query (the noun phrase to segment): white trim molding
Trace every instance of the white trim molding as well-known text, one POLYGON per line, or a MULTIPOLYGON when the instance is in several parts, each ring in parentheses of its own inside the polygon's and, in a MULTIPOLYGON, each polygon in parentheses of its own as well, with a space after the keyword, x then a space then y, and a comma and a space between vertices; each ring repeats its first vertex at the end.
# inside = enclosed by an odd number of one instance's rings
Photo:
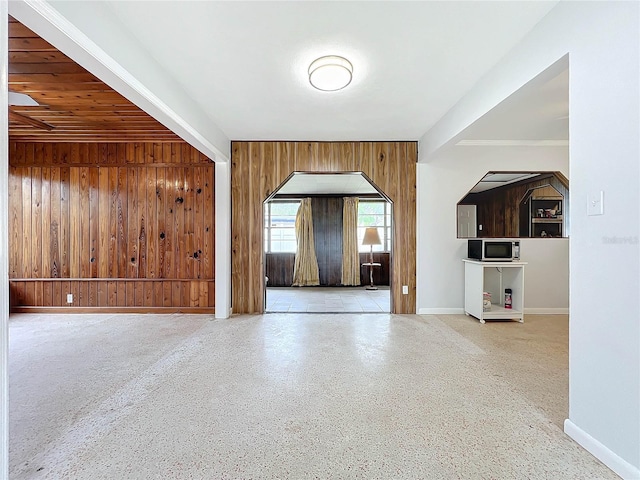
POLYGON ((215 318, 226 319, 231 315, 231 182, 230 163, 215 163, 215 318))
POLYGON ((623 459, 597 440, 580 428, 569 419, 566 419, 564 423, 564 432, 595 457, 601 461, 609 468, 626 480, 635 480, 640 479, 640 468, 634 466, 623 459))

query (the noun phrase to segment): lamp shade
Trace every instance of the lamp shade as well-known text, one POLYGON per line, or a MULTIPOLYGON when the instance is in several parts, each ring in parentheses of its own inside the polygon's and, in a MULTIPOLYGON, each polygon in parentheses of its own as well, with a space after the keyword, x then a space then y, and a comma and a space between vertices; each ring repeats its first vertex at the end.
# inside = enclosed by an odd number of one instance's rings
POLYGON ((369 227, 365 229, 364 239, 361 245, 382 245, 378 231, 377 227, 369 227))

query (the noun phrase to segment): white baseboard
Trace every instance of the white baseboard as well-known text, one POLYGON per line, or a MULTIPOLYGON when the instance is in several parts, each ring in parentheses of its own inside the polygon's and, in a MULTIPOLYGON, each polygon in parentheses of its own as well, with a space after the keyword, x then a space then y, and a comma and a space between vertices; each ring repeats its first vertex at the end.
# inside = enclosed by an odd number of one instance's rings
POLYGON ((640 468, 634 466, 627 462, 590 435, 573 423, 570 419, 566 419, 564 423, 564 432, 575 441, 617 474, 626 480, 635 480, 640 479, 640 468))
POLYGON ((523 313, 531 315, 554 314, 558 314, 569 315, 569 308, 525 308, 523 313))
MULTIPOLYGON (((444 314, 459 315, 464 314, 464 308, 421 308, 417 310, 419 315, 433 315, 444 314)), ((554 314, 560 314, 569 315, 569 308, 525 308, 524 313, 531 315, 554 314)))
POLYGON ((421 308, 418 310, 418 314, 423 315, 433 315, 444 314, 459 315, 464 314, 464 308, 421 308))

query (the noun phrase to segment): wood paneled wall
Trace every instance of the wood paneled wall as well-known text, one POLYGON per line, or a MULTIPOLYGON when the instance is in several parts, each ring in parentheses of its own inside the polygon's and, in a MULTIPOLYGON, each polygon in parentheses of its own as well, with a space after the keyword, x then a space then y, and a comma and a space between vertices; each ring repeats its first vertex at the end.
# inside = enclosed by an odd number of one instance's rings
POLYGON ((478 232, 478 236, 485 237, 508 237, 520 237, 520 203, 528 190, 545 185, 551 185, 564 197, 563 208, 563 214, 565 218, 569 219, 569 187, 554 174, 543 178, 515 183, 480 193, 467 195, 460 203, 477 205, 477 223, 483 225, 483 230, 478 232))
POLYGON ((14 310, 29 307, 67 307, 67 293, 75 294, 72 307, 146 311, 157 310, 214 311, 214 163, 186 143, 111 143, 99 144, 11 142, 10 147, 9 207, 10 235, 9 271, 14 310))
POLYGON ((314 197, 312 201, 312 212, 315 250, 318 263, 320 286, 340 286, 342 281, 343 205, 343 199, 339 197, 314 197))
POLYGON ((267 253, 265 256, 265 276, 269 278, 267 286, 271 287, 291 287, 293 282, 293 273, 295 262, 295 253, 267 253))
POLYGON ((232 306, 234 313, 262 313, 264 308, 263 227, 263 201, 293 172, 363 172, 394 202, 393 261, 391 269, 392 291, 392 313, 415 313, 416 297, 415 285, 416 267, 416 176, 417 142, 232 142, 231 182, 232 194, 232 306), (402 295, 402 285, 409 286, 409 295, 402 295))
MULTIPOLYGON (((388 252, 373 252, 373 263, 380 263, 380 267, 374 267, 373 272, 373 279, 375 285, 387 286, 390 285, 390 266, 391 268, 390 255, 388 252)), ((361 284, 362 286, 370 284, 370 276, 369 267, 361 265, 364 263, 368 263, 370 260, 370 253, 360 253, 359 255, 361 267, 360 269, 361 277, 361 284)))

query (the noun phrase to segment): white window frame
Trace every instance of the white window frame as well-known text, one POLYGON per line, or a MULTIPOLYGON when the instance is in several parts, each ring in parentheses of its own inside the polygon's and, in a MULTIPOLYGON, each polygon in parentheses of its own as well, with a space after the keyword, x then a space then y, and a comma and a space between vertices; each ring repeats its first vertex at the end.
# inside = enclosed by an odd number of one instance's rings
MULTIPOLYGON (((383 225, 376 226, 380 229, 382 229, 381 242, 382 240, 382 249, 380 250, 373 249, 374 252, 381 253, 390 253, 392 246, 392 236, 393 234, 391 222, 392 210, 392 204, 385 199, 381 199, 359 198, 359 204, 368 203, 384 203, 383 225)), ((358 244, 359 253, 365 253, 370 252, 370 247, 361 245, 362 239, 359 234, 358 237, 359 246, 358 244)), ((359 221, 360 213, 358 213, 358 229, 359 233, 361 229, 367 226, 361 226, 359 221)))
MULTIPOLYGON (((301 199, 294 198, 290 199, 272 200, 264 203, 264 222, 263 226, 264 246, 263 246, 265 253, 296 253, 296 250, 290 251, 272 251, 272 240, 271 231, 273 227, 271 224, 271 205, 279 203, 297 203, 298 205, 301 203, 301 199)), ((293 229, 295 233, 295 223, 293 229)), ((276 227, 280 229, 284 227, 276 227)))

